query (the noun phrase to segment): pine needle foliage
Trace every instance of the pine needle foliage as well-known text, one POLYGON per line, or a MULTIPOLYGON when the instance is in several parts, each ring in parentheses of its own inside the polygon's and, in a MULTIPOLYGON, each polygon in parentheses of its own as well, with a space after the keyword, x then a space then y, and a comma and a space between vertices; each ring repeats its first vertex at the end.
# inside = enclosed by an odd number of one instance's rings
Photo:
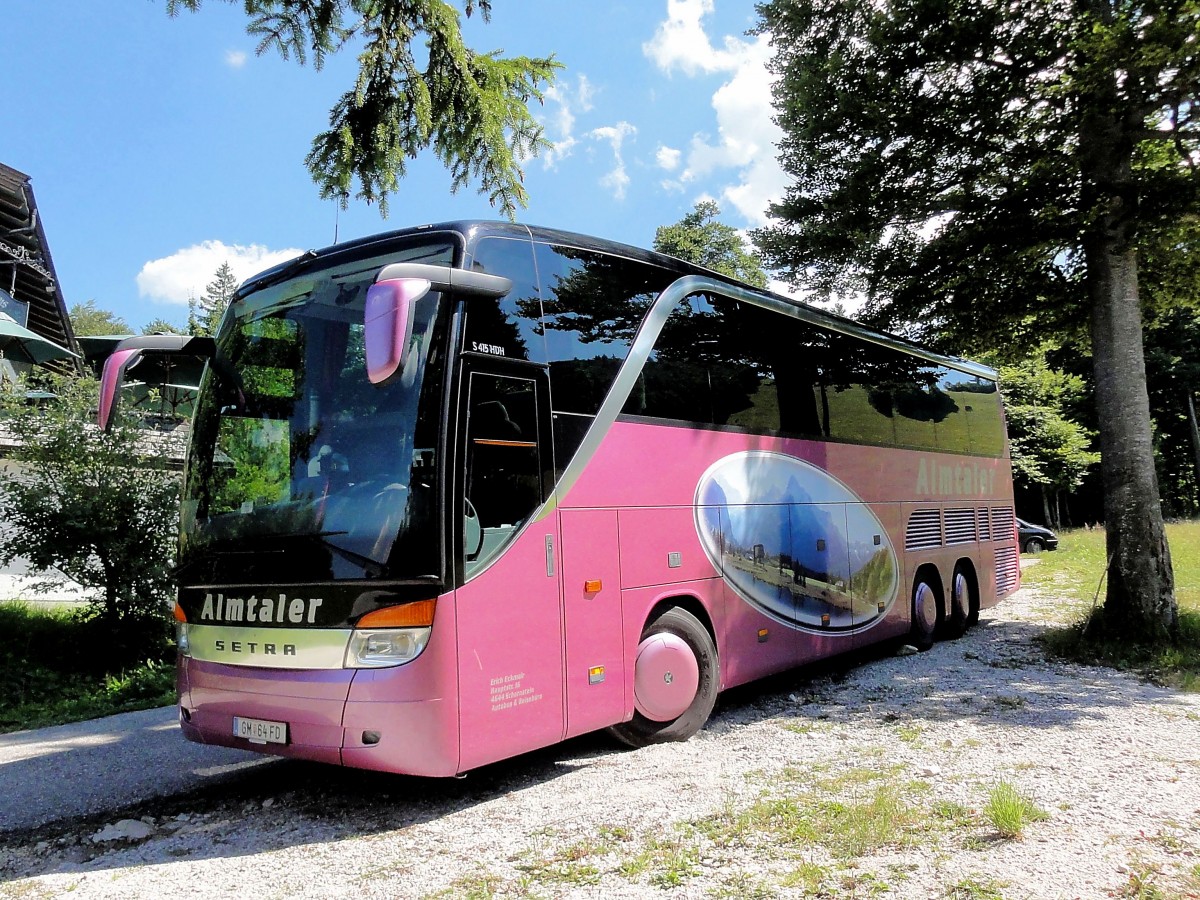
MULTIPOLYGON (((552 54, 545 57, 504 57, 501 51, 478 53, 463 43, 459 6, 444 0, 243 0, 250 34, 258 38, 257 53, 276 52, 283 58, 322 68, 327 57, 350 45, 359 46, 357 82, 341 96, 330 112, 328 129, 317 135, 305 162, 324 199, 333 199, 345 206, 352 194, 388 213, 388 198, 399 191, 409 163, 427 148, 448 168, 454 193, 473 183, 509 219, 528 203, 522 163, 551 147, 529 104, 540 101, 561 67, 552 54)), ((462 0, 462 12, 490 20, 491 0, 462 0)), ((199 10, 203 0, 167 0, 167 14, 199 10)))

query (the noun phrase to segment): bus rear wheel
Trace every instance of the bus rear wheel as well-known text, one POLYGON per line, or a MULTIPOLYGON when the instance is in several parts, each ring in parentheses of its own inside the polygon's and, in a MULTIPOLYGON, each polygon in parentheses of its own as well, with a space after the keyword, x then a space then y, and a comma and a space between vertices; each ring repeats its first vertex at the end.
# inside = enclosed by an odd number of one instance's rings
POLYGON ((975 606, 973 602, 971 582, 965 570, 960 565, 955 568, 951 585, 951 593, 948 614, 943 626, 946 639, 955 639, 961 637, 972 623, 971 612, 975 606))
POLYGON ((716 648, 708 631, 694 615, 678 606, 664 612, 647 625, 638 647, 634 676, 635 711, 632 720, 609 728, 618 739, 632 747, 642 747, 650 744, 687 740, 705 724, 714 706, 718 690, 718 661, 716 648))
POLYGON ((912 597, 910 642, 920 651, 928 651, 933 645, 939 619, 939 592, 928 576, 919 574, 914 584, 912 597))

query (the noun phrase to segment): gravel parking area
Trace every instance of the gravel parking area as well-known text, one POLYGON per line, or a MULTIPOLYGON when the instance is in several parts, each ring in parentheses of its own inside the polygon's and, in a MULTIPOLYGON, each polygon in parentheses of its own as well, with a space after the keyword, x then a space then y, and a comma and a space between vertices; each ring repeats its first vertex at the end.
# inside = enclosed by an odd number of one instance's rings
POLYGON ((1018 898, 1198 897, 1200 881, 1200 696, 1162 689, 1113 671, 1048 662, 1035 639, 1044 623, 1060 615, 1051 599, 1026 590, 982 619, 966 637, 922 654, 879 658, 819 673, 794 673, 724 696, 710 725, 690 742, 628 751, 596 735, 444 782, 385 776, 286 762, 253 768, 217 796, 180 797, 106 818, 45 828, 0 845, 0 897, 149 898, 187 893, 228 898, 558 897, 588 898, 781 897, 1018 898), (999 787, 1010 787, 1027 802, 1012 837, 988 813, 999 787))

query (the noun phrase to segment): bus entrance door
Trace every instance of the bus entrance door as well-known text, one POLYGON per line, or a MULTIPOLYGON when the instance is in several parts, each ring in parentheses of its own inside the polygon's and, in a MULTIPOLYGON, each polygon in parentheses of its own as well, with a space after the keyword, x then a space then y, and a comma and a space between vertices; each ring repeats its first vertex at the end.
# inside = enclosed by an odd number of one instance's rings
POLYGON ((543 507, 550 456, 548 397, 545 370, 491 360, 484 372, 482 362, 466 361, 462 384, 465 400, 459 450, 466 464, 463 469, 462 554, 465 582, 456 592, 460 707, 462 743, 460 769, 465 770, 561 740, 564 733, 562 617, 559 583, 558 512, 550 512, 534 522, 532 516, 543 507))

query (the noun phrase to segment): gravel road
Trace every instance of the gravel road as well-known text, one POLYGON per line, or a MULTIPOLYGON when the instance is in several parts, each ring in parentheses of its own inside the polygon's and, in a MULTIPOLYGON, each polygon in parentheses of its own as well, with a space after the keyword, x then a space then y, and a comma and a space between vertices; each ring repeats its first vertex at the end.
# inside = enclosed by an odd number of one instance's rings
POLYGON ((462 780, 430 781, 285 762, 239 772, 212 790, 144 804, 131 810, 0 838, 0 897, 148 898, 193 893, 213 898, 440 897, 698 898, 703 897, 1066 898, 1200 897, 1200 696, 1158 688, 1117 672, 1046 661, 1034 639, 1046 622, 1062 615, 1052 601, 1027 589, 983 619, 966 637, 918 655, 879 658, 821 673, 795 673, 724 695, 709 727, 687 743, 624 751, 597 735, 481 770, 462 780), (1004 837, 985 813, 989 797, 1000 784, 1011 785, 1040 811, 1018 837, 1004 837))
POLYGON ((209 789, 241 768, 274 763, 270 758, 235 749, 187 743, 180 739, 176 706, 110 716, 101 719, 0 736, 0 832, 44 826, 62 818, 95 815, 122 808, 133 802, 209 789))

